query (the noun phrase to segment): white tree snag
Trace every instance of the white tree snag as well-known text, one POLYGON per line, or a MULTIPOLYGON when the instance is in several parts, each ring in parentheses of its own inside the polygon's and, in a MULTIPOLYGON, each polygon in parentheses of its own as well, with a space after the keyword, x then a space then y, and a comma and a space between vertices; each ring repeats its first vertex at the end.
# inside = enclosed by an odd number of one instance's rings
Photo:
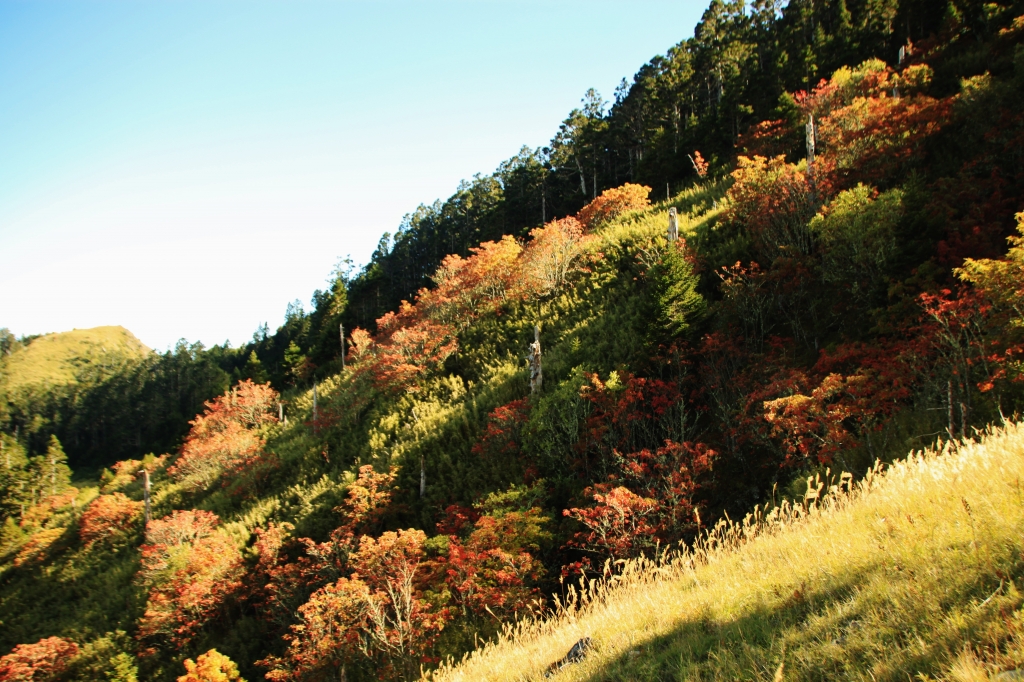
POLYGON ((809 115, 807 124, 805 126, 805 131, 806 149, 808 170, 810 170, 814 163, 815 157, 815 125, 813 115, 809 115))
POLYGON ((147 527, 150 522, 151 518, 150 482, 150 478, 148 470, 142 469, 139 473, 143 478, 144 505, 145 523, 147 527))
POLYGON ((537 393, 541 390, 543 377, 542 376, 541 346, 539 325, 535 325, 535 339, 533 343, 530 347, 529 366, 530 370, 530 382, 531 394, 537 393))
POLYGON ((678 239, 678 217, 677 210, 674 206, 669 209, 668 220, 668 226, 667 235, 668 241, 673 242, 678 239))

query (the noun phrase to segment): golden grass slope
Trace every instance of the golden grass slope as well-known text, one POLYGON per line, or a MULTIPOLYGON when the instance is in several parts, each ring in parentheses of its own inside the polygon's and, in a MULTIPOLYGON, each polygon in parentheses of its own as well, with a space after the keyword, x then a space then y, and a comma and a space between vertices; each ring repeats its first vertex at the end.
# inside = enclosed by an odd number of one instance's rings
POLYGON ((801 502, 750 515, 743 523, 718 525, 694 550, 658 561, 627 563, 618 577, 569 591, 567 601, 548 620, 509 627, 500 640, 429 676, 438 682, 537 680, 582 637, 593 637, 594 648, 583 662, 566 667, 552 677, 561 681, 636 680, 974 680, 1018 678, 998 673, 1024 666, 1024 639, 1017 639, 1024 626, 1024 561, 1020 555, 1024 540, 1024 424, 1011 424, 991 431, 979 440, 910 456, 852 486, 841 480, 813 500, 818 484, 811 485, 807 512, 801 502))
POLYGON ((66 332, 47 334, 35 339, 26 347, 16 349, 2 364, 4 389, 13 393, 32 387, 42 387, 62 385, 75 383, 92 370, 103 370, 120 364, 126 361, 143 357, 151 351, 128 330, 120 326, 102 326, 89 329, 78 329, 66 332))

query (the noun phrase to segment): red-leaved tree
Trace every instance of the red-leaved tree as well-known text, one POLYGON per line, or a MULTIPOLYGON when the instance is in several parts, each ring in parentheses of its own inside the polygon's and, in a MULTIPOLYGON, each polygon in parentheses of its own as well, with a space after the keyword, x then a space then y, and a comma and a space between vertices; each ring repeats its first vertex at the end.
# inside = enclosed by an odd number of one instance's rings
POLYGON ((138 639, 155 644, 168 644, 177 647, 187 645, 198 631, 216 616, 229 598, 240 590, 243 570, 242 557, 234 541, 217 527, 220 521, 214 513, 198 510, 172 512, 169 516, 151 522, 147 528, 147 543, 141 546, 142 564, 138 581, 149 590, 146 610, 139 623, 138 639))
POLYGON ((263 426, 277 421, 275 405, 280 395, 267 384, 257 384, 245 379, 223 395, 205 403, 204 413, 190 422, 192 426, 179 456, 168 472, 177 480, 184 481, 194 488, 207 487, 225 473, 255 475, 269 463, 264 453, 265 439, 260 433, 263 426))
POLYGON ((78 644, 60 637, 47 637, 33 644, 21 644, 15 647, 12 652, 0 658, 0 682, 42 682, 54 679, 79 652, 78 644))
POLYGON ((315 680, 334 676, 336 668, 357 655, 375 662, 378 679, 402 679, 414 674, 425 654, 448 618, 447 610, 435 606, 423 599, 424 533, 412 529, 395 532, 386 532, 376 539, 363 535, 351 559, 353 572, 316 591, 298 610, 299 621, 285 637, 289 647, 283 657, 272 656, 259 663, 270 668, 267 680, 315 680))

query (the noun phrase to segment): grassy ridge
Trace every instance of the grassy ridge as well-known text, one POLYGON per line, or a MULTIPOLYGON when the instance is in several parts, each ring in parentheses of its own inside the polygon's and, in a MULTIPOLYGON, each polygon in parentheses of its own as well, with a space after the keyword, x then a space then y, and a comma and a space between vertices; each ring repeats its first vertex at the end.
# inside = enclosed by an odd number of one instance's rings
POLYGON ((608 583, 591 584, 546 622, 526 623, 454 666, 440 669, 430 679, 446 682, 538 679, 582 637, 593 637, 595 649, 582 663, 565 667, 555 679, 594 682, 601 680, 881 680, 934 679, 977 680, 1024 664, 1024 641, 1017 635, 1023 623, 1024 532, 1024 424, 995 429, 977 442, 914 454, 856 485, 849 494, 838 486, 808 513, 789 504, 714 529, 697 549, 659 563, 628 563, 621 576, 608 583))
POLYGON ((13 394, 31 386, 38 390, 77 382, 85 372, 121 363, 125 360, 142 358, 151 351, 128 330, 121 326, 102 326, 95 328, 48 334, 34 339, 27 347, 17 349, 3 362, 4 389, 13 394))

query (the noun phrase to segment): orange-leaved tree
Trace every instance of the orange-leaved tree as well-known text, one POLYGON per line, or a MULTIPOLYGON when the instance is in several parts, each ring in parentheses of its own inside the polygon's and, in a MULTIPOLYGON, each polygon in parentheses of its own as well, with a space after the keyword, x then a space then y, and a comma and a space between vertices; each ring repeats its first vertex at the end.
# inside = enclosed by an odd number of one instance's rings
POLYGON ((407 679, 414 675, 425 654, 448 618, 448 610, 436 607, 423 598, 423 581, 427 574, 423 568, 425 535, 420 531, 411 529, 384 533, 376 539, 364 535, 360 538, 358 550, 350 557, 353 573, 319 589, 298 610, 299 621, 285 638, 289 645, 284 657, 271 656, 259 663, 270 668, 266 679, 275 680, 322 679, 326 674, 358 655, 375 662, 378 679, 407 679))
POLYGON ((55 511, 72 505, 80 491, 74 487, 70 487, 59 493, 45 497, 25 511, 21 518, 20 525, 25 528, 42 527, 55 511))
POLYGON ((390 501, 396 470, 378 474, 369 464, 361 467, 357 478, 349 487, 346 501, 335 510, 343 514, 343 523, 331 533, 327 541, 318 543, 308 538, 300 538, 291 542, 303 548, 305 555, 288 562, 288 553, 282 551, 293 528, 291 524, 271 525, 266 529, 258 529, 255 548, 258 556, 255 579, 260 583, 254 592, 264 618, 284 628, 293 622, 293 614, 311 593, 349 572, 351 555, 357 550, 360 536, 365 533, 378 531, 381 517, 390 501))
POLYGON ((796 93, 796 103, 804 116, 813 115, 817 122, 815 133, 819 154, 825 154, 815 171, 820 180, 839 189, 853 186, 861 180, 879 184, 923 152, 925 140, 936 133, 949 121, 955 97, 937 98, 923 94, 932 80, 932 70, 924 64, 914 64, 897 73, 880 60, 872 58, 854 68, 842 67, 828 81, 823 80, 811 93, 796 93))
POLYGON ((499 242, 488 241, 470 249, 472 255, 465 259, 456 254, 447 256, 432 277, 435 286, 431 289, 422 289, 418 292, 417 305, 426 315, 440 323, 463 328, 480 315, 497 309, 508 302, 523 297, 527 283, 520 277, 518 260, 523 249, 512 236, 505 236, 499 242))
POLYGON ((530 611, 539 603, 538 591, 533 585, 544 572, 542 563, 534 557, 540 540, 550 536, 542 528, 549 520, 538 507, 506 510, 486 510, 486 504, 478 504, 474 511, 450 506, 446 520, 439 524, 439 529, 449 532, 443 555, 431 562, 438 577, 430 582, 433 590, 440 590, 441 583, 448 589, 452 603, 464 616, 472 613, 482 616, 509 616, 530 611), (474 522, 468 523, 473 516, 478 516, 474 522), (464 537, 466 528, 471 531, 464 537))
POLYGON ((112 538, 129 530, 138 519, 143 507, 143 502, 133 501, 120 492, 107 495, 100 495, 92 501, 83 513, 79 521, 79 535, 83 544, 88 547, 102 540, 112 538))
POLYGON ((587 231, 593 230, 621 215, 630 211, 646 209, 650 204, 649 197, 652 187, 630 183, 627 183, 619 187, 608 189, 581 209, 577 214, 576 218, 587 231))
POLYGON ((786 162, 783 155, 769 159, 758 156, 751 158, 740 156, 732 175, 735 181, 728 194, 731 203, 729 218, 748 230, 752 237, 763 265, 770 266, 775 259, 783 255, 797 256, 810 254, 812 247, 812 241, 808 223, 815 214, 815 205, 811 187, 805 172, 786 162))
POLYGON ((138 478, 141 471, 145 470, 152 474, 166 464, 169 455, 164 454, 157 457, 148 454, 143 460, 130 459, 117 462, 111 466, 112 472, 105 472, 101 478, 102 487, 101 492, 105 493, 115 491, 123 488, 130 484, 138 478))
MULTIPOLYGON (((563 514, 576 520, 585 526, 586 530, 576 534, 568 545, 589 551, 605 554, 612 559, 620 559, 638 555, 644 550, 654 546, 656 542, 655 516, 659 505, 654 499, 641 497, 623 486, 613 487, 609 484, 597 484, 585 492, 591 494, 597 505, 587 508, 572 508, 564 510, 563 514)), ((589 565, 589 560, 583 563, 589 565)))
POLYGON ((535 290, 544 294, 556 292, 566 284, 573 273, 581 270, 581 262, 589 244, 595 238, 591 235, 586 235, 583 224, 573 216, 551 221, 544 226, 530 231, 532 240, 528 245, 524 254, 526 272, 535 290))
POLYGON ((378 387, 384 390, 396 389, 400 387, 411 388, 415 387, 415 380, 441 365, 446 359, 457 351, 458 345, 454 327, 428 318, 415 306, 403 300, 398 313, 390 312, 377 320, 378 334, 374 344, 375 356, 371 371, 378 387))
POLYGON ((248 379, 239 382, 233 389, 205 404, 204 413, 190 422, 192 426, 183 446, 179 457, 168 472, 176 479, 187 482, 192 488, 202 488, 210 485, 226 471, 239 472, 244 469, 250 472, 265 462, 264 452, 265 440, 261 433, 262 427, 277 420, 275 407, 279 394, 267 384, 257 384, 248 379))
POLYGON ((79 652, 79 647, 73 642, 60 637, 47 637, 33 644, 21 644, 15 647, 12 652, 0 658, 0 682, 39 682, 53 679, 65 669, 67 665, 79 652))

